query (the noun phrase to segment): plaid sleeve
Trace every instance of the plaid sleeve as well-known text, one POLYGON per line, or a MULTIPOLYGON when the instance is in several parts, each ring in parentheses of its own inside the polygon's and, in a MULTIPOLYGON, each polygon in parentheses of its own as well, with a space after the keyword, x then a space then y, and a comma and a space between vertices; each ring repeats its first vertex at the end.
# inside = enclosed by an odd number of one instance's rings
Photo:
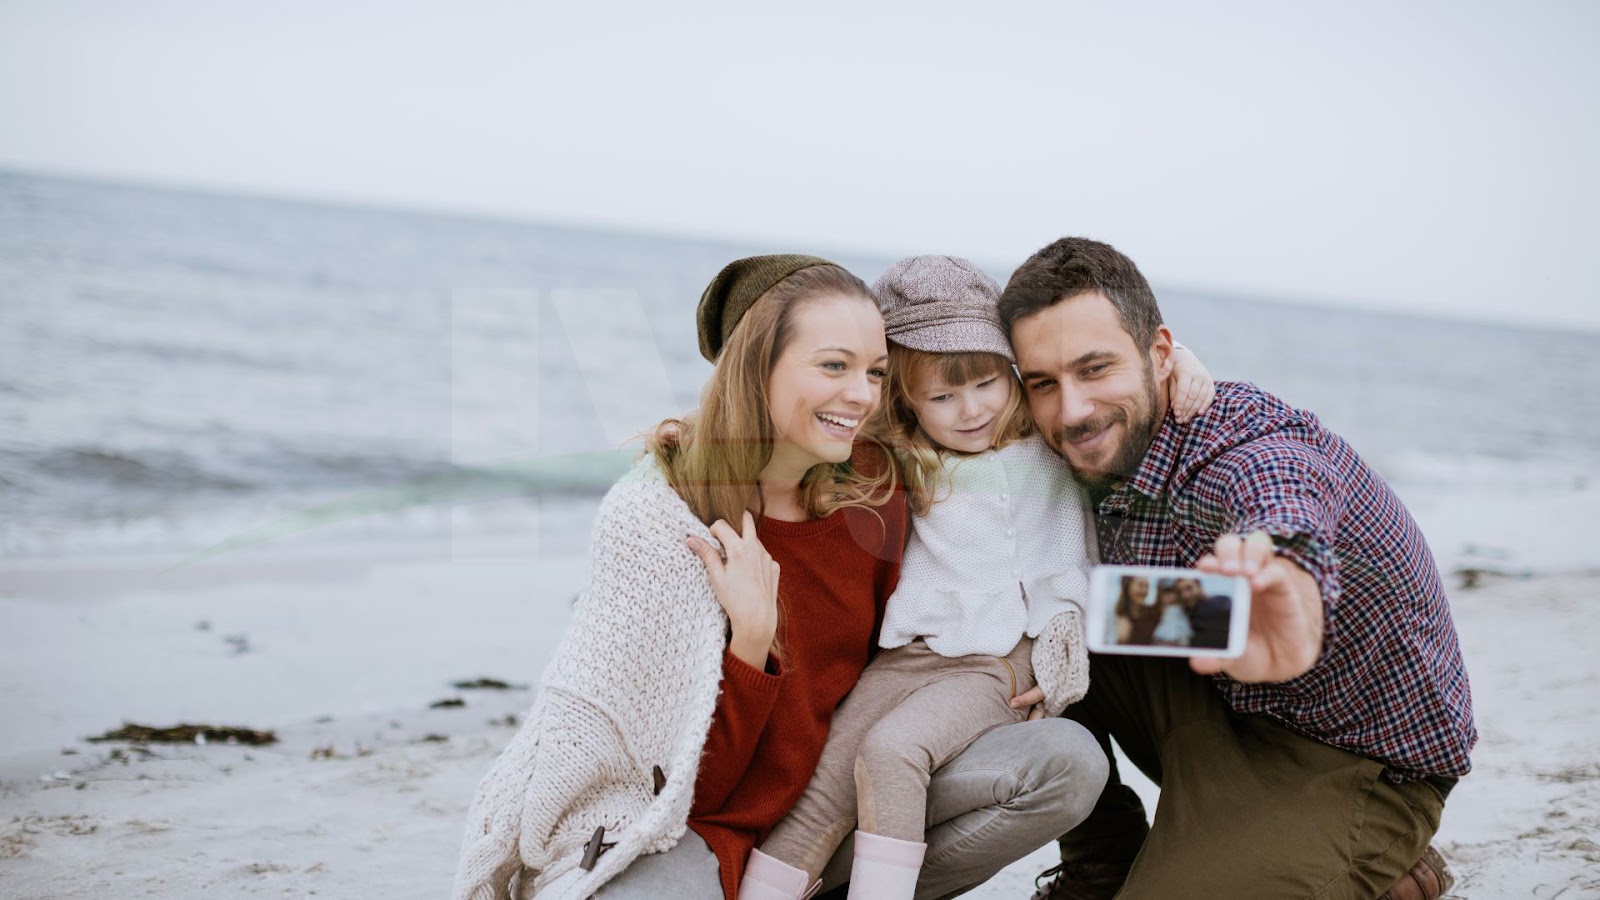
POLYGON ((1347 501, 1341 482, 1329 461, 1314 447, 1288 436, 1274 435, 1236 446, 1217 458, 1206 470, 1210 498, 1218 512, 1215 524, 1219 532, 1243 534, 1261 530, 1273 538, 1276 554, 1292 561, 1314 577, 1322 596, 1325 623, 1331 623, 1340 592, 1339 565, 1335 547, 1335 530, 1347 501))

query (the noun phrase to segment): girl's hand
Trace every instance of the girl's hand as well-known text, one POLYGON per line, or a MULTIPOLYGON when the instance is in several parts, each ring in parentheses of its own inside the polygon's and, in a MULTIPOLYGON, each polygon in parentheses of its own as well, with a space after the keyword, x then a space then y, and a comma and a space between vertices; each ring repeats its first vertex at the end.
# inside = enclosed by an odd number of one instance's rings
POLYGON ((777 625, 777 598, 779 567, 758 539, 752 514, 746 510, 743 517, 743 533, 737 532, 725 521, 719 520, 710 526, 711 533, 722 543, 725 560, 710 543, 693 536, 687 538, 688 547, 701 558, 717 599, 729 617, 732 633, 729 649, 744 662, 759 670, 765 668, 777 625))
POLYGON ((1174 367, 1169 380, 1172 398, 1172 413, 1179 424, 1184 424, 1209 409, 1215 396, 1215 384, 1209 372, 1194 353, 1185 347, 1177 346, 1173 352, 1174 367))
POLYGON ((1043 718, 1045 714, 1044 704, 1045 696, 1043 689, 1035 686, 1021 694, 1013 697, 1009 703, 1012 709, 1017 710, 1029 708, 1028 721, 1033 721, 1043 718))

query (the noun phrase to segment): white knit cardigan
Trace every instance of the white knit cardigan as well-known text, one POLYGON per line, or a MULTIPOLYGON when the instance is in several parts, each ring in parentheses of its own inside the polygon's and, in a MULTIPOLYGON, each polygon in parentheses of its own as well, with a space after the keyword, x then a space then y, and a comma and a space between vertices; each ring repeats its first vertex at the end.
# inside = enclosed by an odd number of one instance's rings
POLYGON ((1089 587, 1088 572, 1097 560, 1096 539, 1086 495, 1063 460, 1037 434, 999 449, 968 456, 949 454, 943 460, 945 481, 929 511, 914 518, 896 590, 888 601, 879 644, 890 649, 922 638, 930 649, 946 657, 1008 654, 1023 636, 1036 638, 1031 657, 1038 686, 1045 692, 1045 713, 1053 717, 1084 696, 1089 685, 1083 619, 1089 587))
POLYGON ((585 900, 642 854, 671 849, 685 832, 698 765, 718 697, 727 623, 700 560, 684 543, 689 534, 718 544, 673 489, 650 457, 644 458, 602 500, 594 529, 588 584, 575 609, 574 619, 543 675, 541 689, 523 725, 480 784, 471 807, 453 892, 454 900, 500 900, 538 896, 542 900, 585 900), (578 865, 594 830, 603 825, 608 849, 588 872, 578 865), (656 794, 653 768, 663 771, 666 785, 656 794))

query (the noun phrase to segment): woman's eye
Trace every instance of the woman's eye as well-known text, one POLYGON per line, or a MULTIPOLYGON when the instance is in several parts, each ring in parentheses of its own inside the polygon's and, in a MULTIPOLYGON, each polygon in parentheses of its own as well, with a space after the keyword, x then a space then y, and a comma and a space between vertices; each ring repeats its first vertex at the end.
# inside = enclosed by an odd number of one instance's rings
POLYGON ((880 380, 886 378, 888 374, 886 369, 882 368, 873 368, 869 370, 869 376, 876 380, 880 380))
POLYGON ((846 364, 841 361, 830 361, 822 363, 822 367, 828 371, 843 372, 846 368, 846 364))
POLYGON ((941 403, 950 399, 952 395, 946 394, 942 394, 930 398, 930 401, 936 403, 941 403))
POLYGON ((981 389, 987 388, 993 385, 997 382, 997 378, 991 378, 978 384, 977 387, 981 389))

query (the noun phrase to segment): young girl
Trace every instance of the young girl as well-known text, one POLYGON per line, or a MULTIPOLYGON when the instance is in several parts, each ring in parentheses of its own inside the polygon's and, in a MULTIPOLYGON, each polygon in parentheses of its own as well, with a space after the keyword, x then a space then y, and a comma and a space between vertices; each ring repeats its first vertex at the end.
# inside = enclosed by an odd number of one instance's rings
MULTIPOLYGON (((856 829, 850 900, 909 900, 914 894, 925 851, 926 788, 931 774, 991 728, 1029 718, 1030 711, 1013 709, 1009 700, 1038 684, 1047 696, 1042 715, 1056 716, 1089 686, 1081 610, 1095 554, 1088 505, 1066 466, 1034 432, 1013 371, 1014 356, 995 309, 1000 286, 969 262, 928 255, 900 261, 874 286, 890 341, 889 416, 903 448, 914 528, 904 554, 899 585, 889 600, 880 634, 881 652, 837 711, 816 773, 806 792, 752 857, 739 900, 790 900, 810 894, 780 889, 749 872, 800 870, 784 880, 815 890, 819 874, 843 838, 856 829)), ((1173 378, 1185 387, 1199 378, 1208 404, 1211 380, 1191 354, 1184 353, 1173 378)))
POLYGON ((1193 632, 1188 611, 1180 600, 1180 592, 1175 580, 1163 579, 1158 586, 1156 607, 1160 610, 1161 618, 1152 636, 1153 644, 1169 646, 1189 646, 1193 637, 1193 632))

